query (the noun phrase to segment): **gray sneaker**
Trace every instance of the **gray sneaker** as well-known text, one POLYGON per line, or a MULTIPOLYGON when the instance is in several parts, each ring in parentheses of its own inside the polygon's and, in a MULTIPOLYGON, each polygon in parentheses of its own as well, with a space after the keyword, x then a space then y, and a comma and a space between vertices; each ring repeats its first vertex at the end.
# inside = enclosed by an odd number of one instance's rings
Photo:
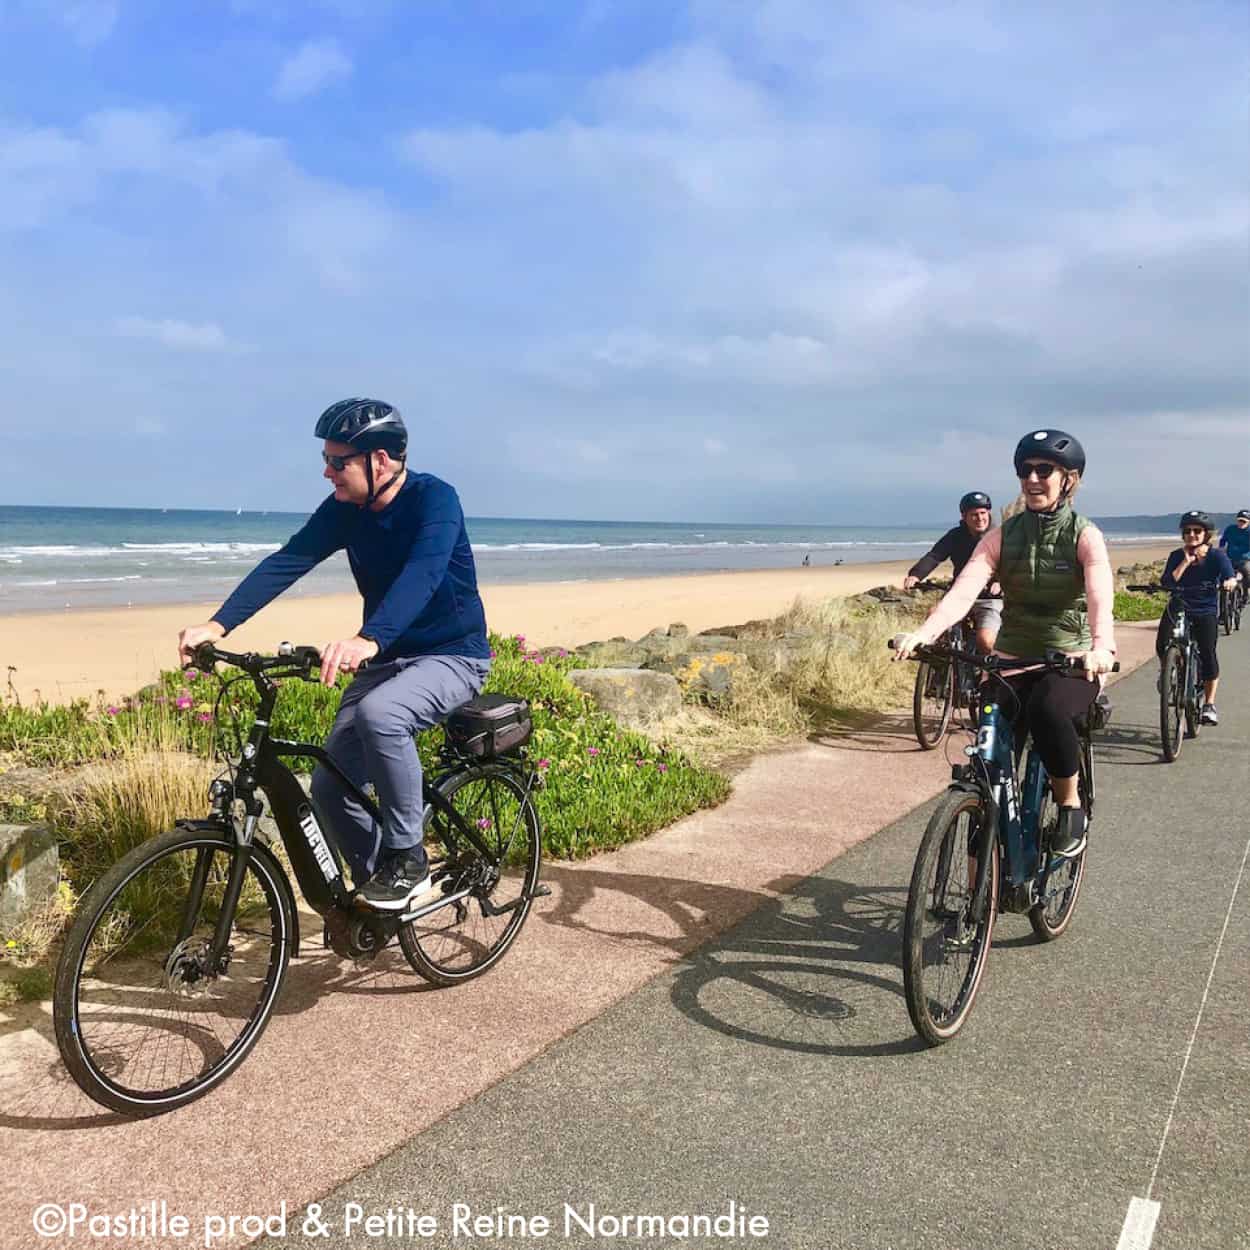
POLYGON ((1075 858, 1085 851, 1087 844, 1087 825, 1085 813, 1082 808, 1060 807, 1056 826, 1052 832, 1050 850, 1053 855, 1063 858, 1075 858))
POLYGON ((1218 715, 1216 707, 1213 703, 1207 703, 1203 705, 1200 716, 1200 723, 1204 725, 1218 725, 1218 715))
POLYGON ((428 860, 424 850, 419 848, 416 852, 402 851, 385 852, 375 873, 358 890, 354 900, 357 905, 383 911, 404 911, 436 893, 431 884, 428 860))

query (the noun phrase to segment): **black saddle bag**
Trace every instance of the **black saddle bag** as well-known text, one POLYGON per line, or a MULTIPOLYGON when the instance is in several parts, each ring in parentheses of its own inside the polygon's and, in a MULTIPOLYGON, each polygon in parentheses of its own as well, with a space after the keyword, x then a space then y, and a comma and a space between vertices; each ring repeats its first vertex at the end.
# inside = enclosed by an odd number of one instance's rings
POLYGON ((477 696, 454 711, 444 724, 447 740, 459 754, 478 758, 489 759, 518 752, 529 740, 533 729, 529 701, 499 694, 477 696))

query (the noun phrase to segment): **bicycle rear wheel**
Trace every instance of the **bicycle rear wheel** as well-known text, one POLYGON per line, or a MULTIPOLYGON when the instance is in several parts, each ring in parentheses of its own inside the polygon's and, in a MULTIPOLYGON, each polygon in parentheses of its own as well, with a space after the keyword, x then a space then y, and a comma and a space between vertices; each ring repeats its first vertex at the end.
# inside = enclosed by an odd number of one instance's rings
POLYGON ((924 750, 934 749, 942 739, 950 722, 953 704, 955 674, 951 662, 942 660, 934 661, 922 660, 918 665, 913 696, 913 721, 918 742, 924 750))
POLYGON ((448 895, 468 888, 468 896, 401 926, 399 936, 402 951, 418 975, 439 986, 453 986, 482 974, 499 960, 516 938, 529 913, 540 872, 541 838, 538 816, 523 780, 505 767, 490 767, 454 773, 441 784, 443 796, 490 850, 488 856, 463 838, 443 813, 436 811, 427 834, 434 878, 448 895))
POLYGON ((53 1004, 56 1039, 65 1065, 84 1092, 106 1107, 138 1118, 169 1111, 201 1096, 232 1073, 258 1040, 272 1013, 290 958, 294 932, 282 870, 264 846, 254 846, 230 933, 225 972, 214 972, 206 962, 235 848, 225 834, 179 829, 157 836, 128 853, 96 882, 83 899, 58 963, 53 1004))
POLYGON ((991 837, 984 916, 977 920, 970 915, 975 879, 970 873, 969 850, 976 848, 985 814, 981 794, 953 789, 942 799, 925 829, 913 870, 904 922, 903 949, 904 986, 909 1015, 918 1033, 933 1046, 955 1037, 969 1016, 987 963, 993 922, 998 906, 999 852, 997 837, 991 837))
MULTIPOLYGON (((1085 851, 1073 858, 1050 857, 1049 871, 1045 875, 1041 899, 1028 913, 1031 926, 1038 938, 1045 942, 1053 941, 1062 935, 1071 922, 1083 880, 1086 855, 1085 851)), ((1038 826, 1040 843, 1044 847, 1049 846, 1058 822, 1058 810, 1048 785, 1044 791, 1038 826)), ((1086 765, 1082 759, 1082 773, 1086 765)))
POLYGON ((1178 758, 1182 743, 1185 700, 1185 654, 1179 646, 1171 645, 1165 652, 1160 675, 1160 723, 1163 753, 1166 761, 1171 762, 1178 758))

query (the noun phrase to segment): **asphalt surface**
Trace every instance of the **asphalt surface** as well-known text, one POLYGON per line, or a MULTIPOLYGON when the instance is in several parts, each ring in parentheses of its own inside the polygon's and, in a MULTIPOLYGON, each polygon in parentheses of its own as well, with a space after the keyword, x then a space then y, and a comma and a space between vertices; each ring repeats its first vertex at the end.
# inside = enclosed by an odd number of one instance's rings
MULTIPOLYGON (((932 802, 883 830, 323 1199, 288 1215, 288 1236, 266 1245, 589 1246, 757 1245, 782 1250, 992 1250, 1005 1246, 1044 1250, 1242 1250, 1250 1247, 1250 863, 1250 631, 1220 639, 1222 724, 1185 743, 1175 764, 1161 761, 1153 664, 1116 685, 1114 716, 1096 751, 1098 802, 1083 893, 1071 929, 1057 943, 1038 945, 1024 916, 1001 916, 986 976, 971 1020, 956 1042, 930 1050, 913 1035, 902 993, 900 930, 911 866, 932 802), (720 1235, 681 1235, 685 1219, 721 1216, 720 1235), (1131 1208, 1158 1217, 1152 1235, 1125 1229, 1131 1208), (750 1218, 766 1219, 767 1235, 751 1236, 750 1218), (668 1235, 638 1221, 660 1216, 668 1235)), ((410 1069, 396 1080, 420 1081, 420 1040, 414 1036, 410 1069)))

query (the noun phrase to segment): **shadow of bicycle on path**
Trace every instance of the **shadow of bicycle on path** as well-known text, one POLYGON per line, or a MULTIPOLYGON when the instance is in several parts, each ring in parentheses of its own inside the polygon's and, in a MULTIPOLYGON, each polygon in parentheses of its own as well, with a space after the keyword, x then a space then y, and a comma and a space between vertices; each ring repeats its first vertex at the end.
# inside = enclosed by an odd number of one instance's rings
POLYGON ((786 1051, 860 1058, 911 1053, 926 1048, 910 1029, 902 999, 900 938, 906 886, 869 886, 815 876, 800 883, 791 894, 766 904, 725 939, 693 955, 677 975, 670 994, 676 1008, 698 1024, 737 1040, 786 1051))

